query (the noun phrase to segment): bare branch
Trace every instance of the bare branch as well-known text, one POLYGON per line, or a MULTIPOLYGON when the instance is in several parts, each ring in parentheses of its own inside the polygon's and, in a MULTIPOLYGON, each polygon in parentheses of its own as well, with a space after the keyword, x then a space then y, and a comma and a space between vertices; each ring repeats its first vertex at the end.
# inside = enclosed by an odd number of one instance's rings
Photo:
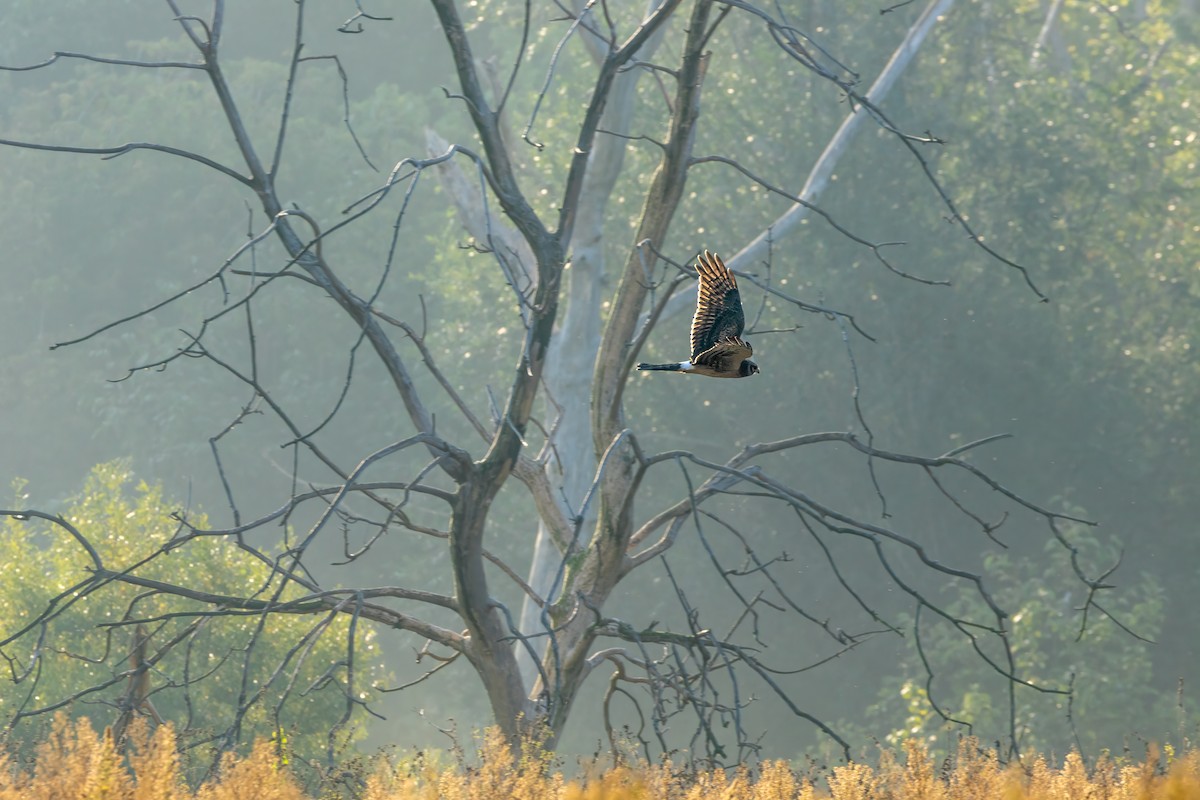
POLYGON ((252 186, 251 179, 220 163, 199 154, 165 145, 145 142, 133 142, 113 147, 99 148, 47 144, 7 139, 0 139, 0 146, 4 146, 43 151, 72 153, 104 156, 107 160, 139 150, 146 150, 165 153, 197 162, 213 169, 247 186, 252 186))
POLYGON ((105 64, 146 68, 163 68, 204 69, 203 63, 187 62, 159 61, 153 62, 134 60, 108 58, 82 53, 66 51, 55 51, 52 56, 45 61, 36 64, 16 67, 0 65, 0 71, 20 72, 38 70, 54 64, 60 59, 76 59, 105 64))
MULTIPOLYGON (((247 611, 257 615, 271 613, 308 615, 329 610, 336 610, 346 613, 341 603, 347 593, 360 594, 365 598, 397 598, 429 603, 457 611, 457 604, 453 598, 422 591, 392 587, 376 589, 330 590, 314 594, 302 595, 292 600, 262 600, 213 593, 98 567, 93 573, 97 579, 117 581, 192 600, 219 608, 247 611)), ((358 611, 362 616, 389 627, 411 631, 438 643, 459 651, 465 646, 459 634, 381 605, 365 604, 358 611)))

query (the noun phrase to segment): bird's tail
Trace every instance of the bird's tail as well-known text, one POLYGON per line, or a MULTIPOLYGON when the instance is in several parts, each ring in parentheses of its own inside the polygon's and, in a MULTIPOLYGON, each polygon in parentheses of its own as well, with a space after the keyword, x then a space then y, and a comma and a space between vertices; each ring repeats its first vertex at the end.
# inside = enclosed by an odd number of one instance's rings
POLYGON ((658 364, 640 363, 636 366, 638 370, 649 370, 672 371, 677 371, 681 370, 681 364, 677 362, 675 363, 658 364))

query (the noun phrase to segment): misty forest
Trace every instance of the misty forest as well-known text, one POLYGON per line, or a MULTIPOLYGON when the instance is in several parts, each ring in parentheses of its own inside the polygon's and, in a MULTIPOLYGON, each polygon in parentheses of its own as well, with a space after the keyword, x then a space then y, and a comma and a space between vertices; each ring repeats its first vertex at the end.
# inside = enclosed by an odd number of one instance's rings
POLYGON ((28 752, 64 713, 123 738, 132 726, 171 726, 197 775, 265 740, 290 762, 323 769, 377 748, 456 748, 490 725, 509 743, 531 737, 561 754, 614 753, 727 766, 780 758, 840 763, 915 738, 937 754, 969 735, 1004 761, 1077 750, 1086 758, 1196 735, 1200 479, 1200 205, 1200 5, 1194 0, 921 0, 869 3, 822 0, 272 0, 268 2, 11 0, 0 25, 0 270, 0 431, 0 729, 12 753, 28 752), (718 253, 736 280, 757 373, 738 381, 636 368, 688 359, 700 255, 718 253))

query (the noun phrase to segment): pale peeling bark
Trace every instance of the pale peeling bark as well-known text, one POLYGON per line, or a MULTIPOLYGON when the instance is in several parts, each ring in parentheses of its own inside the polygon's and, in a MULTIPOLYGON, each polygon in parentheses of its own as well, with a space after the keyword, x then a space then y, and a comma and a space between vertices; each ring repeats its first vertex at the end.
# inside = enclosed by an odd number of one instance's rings
MULTIPOLYGON (((458 161, 449 160, 438 165, 437 170, 442 187, 453 202, 464 230, 480 243, 490 243, 508 275, 520 274, 529 278, 531 286, 536 286, 537 272, 533 267, 535 259, 529 244, 504 218, 493 211, 489 214, 485 209, 484 186, 477 171, 469 175, 458 161)), ((426 149, 431 157, 448 151, 449 143, 434 130, 426 129, 426 149)))
MULTIPOLYGON (((647 289, 635 251, 625 269, 612 312, 603 334, 592 383, 591 434, 596 451, 600 453, 597 519, 585 548, 570 557, 571 565, 566 571, 562 596, 548 613, 557 630, 543 667, 547 680, 540 681, 534 693, 547 696, 549 703, 548 724, 553 731, 561 731, 586 672, 587 659, 595 634, 593 609, 601 609, 621 576, 631 524, 632 502, 640 476, 632 438, 621 432, 620 388, 626 380, 629 340, 647 289)), ((647 197, 636 241, 649 238, 656 244, 662 241, 682 195, 699 107, 699 99, 706 57, 701 53, 712 4, 698 1, 689 19, 682 66, 666 150, 647 197)))
MULTIPOLYGON (((584 499, 593 480, 598 458, 592 444, 589 407, 590 385, 601 338, 600 309, 603 301, 604 253, 604 224, 610 198, 624 162, 627 144, 618 134, 600 137, 591 155, 569 249, 571 261, 567 273, 567 299, 561 326, 552 340, 545 386, 550 398, 548 418, 557 414, 555 445, 546 468, 560 487, 580 533, 593 529, 596 517, 594 503, 584 508, 584 499)), ((553 545, 545 519, 539 521, 537 538, 527 580, 537 594, 552 603, 560 593, 566 552, 553 545)), ((617 134, 628 133, 636 99, 636 86, 641 70, 633 70, 618 76, 599 127, 617 134)), ((546 629, 541 608, 527 596, 522 607, 520 630, 529 635, 546 629)), ((640 59, 650 61, 661 40, 661 28, 635 55, 640 59)), ((524 650, 519 658, 528 685, 532 685, 538 671, 524 650)), ((656 0, 647 8, 647 15, 662 3, 656 0)))

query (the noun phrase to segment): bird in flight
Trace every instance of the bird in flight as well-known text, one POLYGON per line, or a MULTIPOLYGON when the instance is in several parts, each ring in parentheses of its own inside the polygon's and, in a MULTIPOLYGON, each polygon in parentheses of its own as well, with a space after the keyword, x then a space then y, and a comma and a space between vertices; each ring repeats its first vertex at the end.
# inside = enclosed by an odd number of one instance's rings
POLYGON ((760 371, 758 365, 749 359, 753 352, 750 344, 741 338, 745 323, 745 318, 735 277, 718 256, 705 250, 698 260, 696 267, 699 277, 696 309, 691 328, 691 360, 676 363, 658 364, 638 363, 637 370, 673 371, 719 378, 739 378, 748 377, 760 371))

